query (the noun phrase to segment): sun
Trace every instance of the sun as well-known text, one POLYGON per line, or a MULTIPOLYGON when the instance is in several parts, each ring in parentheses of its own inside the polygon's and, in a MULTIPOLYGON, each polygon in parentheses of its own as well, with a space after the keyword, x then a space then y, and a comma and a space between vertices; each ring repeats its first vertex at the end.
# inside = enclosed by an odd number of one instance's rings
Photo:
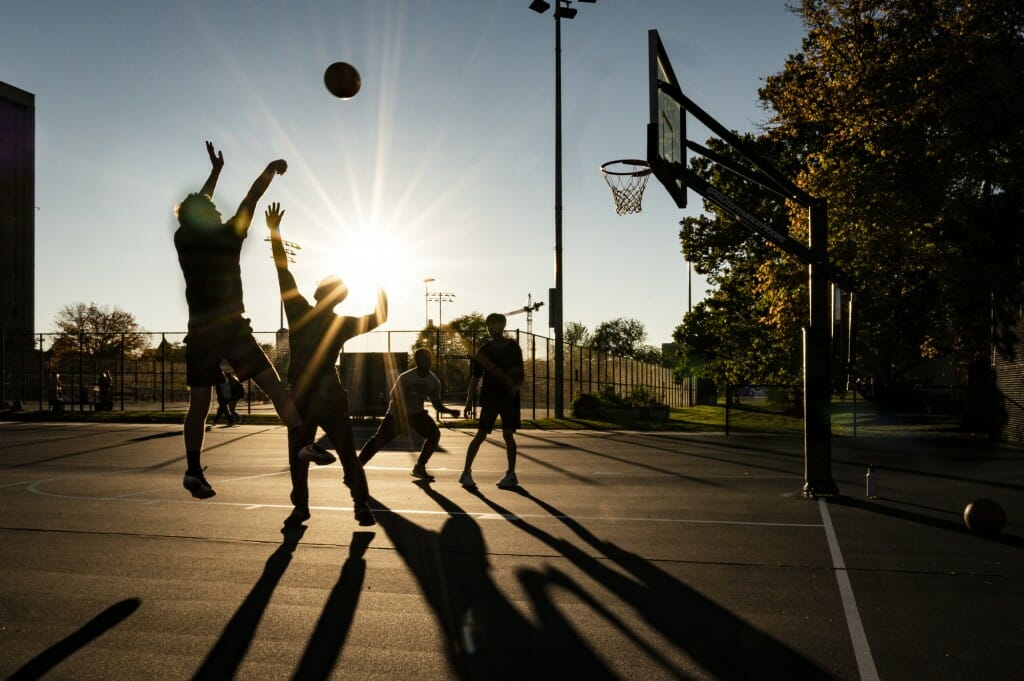
POLYGON ((349 290, 349 303, 355 307, 374 306, 377 290, 381 288, 391 296, 410 280, 414 260, 412 252, 407 240, 385 226, 372 226, 349 230, 347 235, 333 239, 329 247, 322 250, 318 258, 326 274, 335 274, 344 280, 349 290))

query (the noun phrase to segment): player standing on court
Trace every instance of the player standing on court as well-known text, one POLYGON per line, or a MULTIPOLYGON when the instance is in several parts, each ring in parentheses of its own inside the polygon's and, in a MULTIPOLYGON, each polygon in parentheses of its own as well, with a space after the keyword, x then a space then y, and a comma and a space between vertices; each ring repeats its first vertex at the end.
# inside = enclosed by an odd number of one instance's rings
POLYGON ((472 410, 474 396, 478 383, 482 379, 479 402, 481 406, 478 430, 468 446, 464 468, 459 483, 468 488, 475 488, 476 484, 472 477, 472 464, 480 446, 493 429, 497 418, 501 416, 503 437, 505 442, 508 467, 505 475, 497 484, 498 488, 509 489, 519 485, 515 471, 517 451, 514 433, 520 427, 521 413, 519 389, 525 377, 522 353, 517 341, 505 337, 506 318, 503 314, 493 313, 486 317, 486 323, 490 338, 481 345, 473 359, 472 375, 467 396, 466 413, 472 410))
POLYGON ((440 437, 440 430, 423 406, 428 399, 437 411, 447 413, 456 417, 460 415, 458 410, 446 408, 441 401, 440 393, 441 385, 439 379, 430 369, 432 360, 430 351, 420 347, 414 354, 415 367, 399 375, 391 391, 389 404, 383 420, 375 433, 364 445, 359 455, 359 461, 365 465, 380 449, 394 438, 400 430, 407 431, 410 427, 423 437, 424 441, 417 461, 411 472, 412 476, 425 481, 433 481, 434 477, 426 472, 425 465, 437 447, 440 437))
MULTIPOLYGON (((375 521, 368 505, 368 487, 364 471, 356 455, 347 394, 339 379, 335 365, 345 342, 384 323, 387 318, 387 297, 382 289, 378 289, 378 302, 374 313, 360 317, 338 316, 332 310, 347 297, 348 289, 340 278, 331 275, 320 282, 314 294, 315 306, 311 305, 299 292, 294 279, 288 268, 288 261, 280 231, 280 223, 284 214, 278 203, 271 203, 265 213, 283 302, 289 325, 290 360, 288 374, 293 396, 304 421, 303 429, 296 434, 296 444, 314 437, 318 426, 324 430, 339 454, 344 472, 344 483, 349 487, 354 505, 355 518, 362 525, 373 525, 375 521)), ((308 468, 310 460, 319 465, 330 464, 335 458, 328 452, 316 446, 314 451, 290 457, 293 511, 286 523, 297 524, 309 518, 308 468)))
POLYGON ((252 220, 257 203, 269 186, 274 176, 285 173, 288 164, 283 160, 272 161, 254 182, 232 218, 225 222, 212 199, 224 162, 223 154, 216 151, 208 140, 206 145, 212 167, 210 174, 200 192, 190 194, 174 208, 179 225, 173 237, 185 283, 189 317, 186 344, 186 383, 190 387, 189 404, 184 423, 184 441, 188 463, 182 484, 193 496, 202 499, 214 496, 215 492, 204 476, 201 458, 205 430, 204 425, 211 403, 212 387, 225 380, 219 363, 226 358, 241 380, 252 378, 268 396, 291 434, 301 428, 302 420, 292 400, 266 355, 253 336, 249 320, 243 317, 244 310, 240 269, 240 252, 252 220))

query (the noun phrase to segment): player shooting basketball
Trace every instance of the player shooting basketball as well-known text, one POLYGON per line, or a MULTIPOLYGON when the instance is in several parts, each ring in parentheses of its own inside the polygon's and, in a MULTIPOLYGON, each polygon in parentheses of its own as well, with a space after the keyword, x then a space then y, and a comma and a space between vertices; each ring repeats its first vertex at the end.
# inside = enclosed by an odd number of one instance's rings
POLYGON ((240 269, 240 253, 259 200, 268 188, 274 176, 282 174, 288 169, 285 160, 273 160, 254 182, 232 218, 225 222, 212 199, 224 162, 223 154, 215 151, 213 144, 206 141, 212 169, 200 192, 190 194, 175 207, 179 224, 174 241, 186 285, 185 294, 189 312, 188 331, 186 338, 186 383, 190 387, 189 404, 184 423, 184 441, 188 463, 182 485, 195 497, 203 499, 214 496, 215 492, 205 478, 201 460, 205 420, 211 404, 212 386, 224 381, 220 365, 222 360, 228 360, 241 382, 252 378, 271 400, 278 414, 289 429, 290 438, 301 429, 302 421, 291 398, 264 352, 253 336, 249 320, 243 317, 244 310, 240 269))
MULTIPOLYGON (((387 319, 387 299, 384 290, 378 289, 378 301, 374 313, 360 317, 337 316, 332 310, 347 297, 348 289, 339 277, 330 276, 321 281, 314 294, 315 305, 311 305, 299 292, 294 279, 288 268, 288 259, 280 232, 280 223, 284 214, 278 203, 271 203, 266 214, 282 299, 289 324, 289 342, 291 355, 288 376, 297 406, 304 419, 304 427, 296 435, 300 440, 314 437, 318 426, 324 430, 339 453, 344 472, 344 482, 351 490, 356 520, 362 525, 372 525, 375 521, 367 502, 368 488, 365 473, 356 457, 347 394, 338 377, 335 364, 346 341, 379 326, 387 319)), ((294 456, 290 459, 293 511, 287 522, 292 525, 310 518, 308 503, 308 469, 310 460, 320 465, 332 463, 333 457, 323 450, 307 457, 294 456)))

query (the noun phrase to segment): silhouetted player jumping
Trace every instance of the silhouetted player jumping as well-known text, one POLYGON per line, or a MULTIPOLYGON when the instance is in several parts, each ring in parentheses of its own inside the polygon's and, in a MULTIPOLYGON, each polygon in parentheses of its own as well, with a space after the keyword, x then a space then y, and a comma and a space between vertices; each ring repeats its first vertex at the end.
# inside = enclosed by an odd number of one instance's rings
POLYGON ((278 414, 289 429, 290 437, 301 429, 302 421, 291 398, 264 352, 253 336, 249 320, 243 317, 244 310, 239 258, 257 203, 269 186, 274 176, 285 172, 288 166, 284 160, 272 161, 253 183, 234 216, 225 222, 212 199, 224 163, 223 154, 216 152, 212 143, 205 142, 213 169, 199 193, 188 194, 174 209, 180 226, 173 236, 185 282, 189 317, 186 343, 186 382, 190 387, 189 404, 184 423, 184 441, 188 463, 182 484, 193 496, 203 499, 214 496, 215 492, 205 478, 201 461, 205 421, 211 405, 212 387, 225 380, 220 365, 222 359, 229 362, 240 380, 253 379, 272 401, 278 414))
MULTIPOLYGON (((288 268, 288 261, 280 231, 280 223, 284 214, 278 203, 271 203, 266 214, 282 299, 289 324, 290 359, 288 376, 293 396, 304 421, 303 429, 296 433, 297 442, 314 437, 318 426, 323 429, 338 452, 344 471, 344 482, 350 489, 357 521, 362 525, 372 525, 375 521, 367 502, 368 486, 362 466, 356 457, 347 394, 338 377, 335 364, 346 341, 379 326, 387 319, 387 300, 384 290, 378 289, 378 301, 374 314, 359 317, 337 316, 332 309, 347 297, 348 289, 340 278, 331 275, 320 282, 314 294, 315 306, 311 305, 299 292, 294 279, 288 268)), ((290 458, 293 511, 286 523, 299 523, 309 518, 308 466, 310 461, 323 466, 335 460, 330 453, 318 448, 290 458)))

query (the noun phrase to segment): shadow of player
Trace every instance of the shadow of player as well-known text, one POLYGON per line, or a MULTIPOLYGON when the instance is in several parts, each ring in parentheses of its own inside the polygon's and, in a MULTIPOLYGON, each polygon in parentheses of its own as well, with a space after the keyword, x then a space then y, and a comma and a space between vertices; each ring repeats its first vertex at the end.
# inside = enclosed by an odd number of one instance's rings
POLYGON ((247 652, 257 628, 275 589, 290 563, 296 548, 306 530, 306 526, 282 527, 283 542, 267 560, 261 575, 224 629, 220 637, 192 679, 207 681, 221 681, 234 677, 247 652))
MULTIPOLYGON (((520 487, 513 490, 533 502, 564 524, 589 546, 622 568, 621 572, 609 566, 608 561, 596 559, 571 542, 556 537, 521 518, 476 490, 474 494, 511 523, 563 555, 586 574, 627 603, 679 650, 684 652, 716 678, 742 680, 783 675, 787 678, 811 680, 836 678, 833 674, 817 665, 786 645, 745 622, 734 614, 640 556, 598 538, 589 530, 551 505, 520 487)), ((535 603, 551 602, 543 595, 553 586, 572 589, 610 621, 617 621, 605 607, 570 583, 568 577, 555 568, 549 567, 542 571, 531 569, 521 571, 520 578, 535 603)), ((638 644, 676 676, 683 674, 635 638, 638 644)), ((627 629, 620 622, 619 627, 629 637, 627 629)))
POLYGON ((355 614, 366 573, 365 552, 376 533, 356 530, 353 534, 349 555, 342 567, 339 578, 328 597, 305 652, 292 678, 298 681, 315 681, 330 678, 334 667, 339 657, 355 614))
POLYGON ((27 681, 42 678, 61 662, 125 620, 136 611, 141 602, 138 598, 130 598, 118 602, 104 610, 76 631, 42 652, 8 677, 8 681, 27 681))
MULTIPOLYGON (((451 500, 432 489, 428 484, 420 484, 421 489, 450 514, 440 531, 427 530, 390 511, 386 505, 374 500, 375 506, 385 511, 377 514, 378 522, 416 579, 444 634, 447 655, 459 679, 527 679, 568 678, 607 679, 615 677, 562 616, 546 618, 541 627, 532 623, 512 605, 492 579, 485 543, 478 523, 451 500)), ((540 608, 547 613, 554 608, 547 606, 540 608)))

